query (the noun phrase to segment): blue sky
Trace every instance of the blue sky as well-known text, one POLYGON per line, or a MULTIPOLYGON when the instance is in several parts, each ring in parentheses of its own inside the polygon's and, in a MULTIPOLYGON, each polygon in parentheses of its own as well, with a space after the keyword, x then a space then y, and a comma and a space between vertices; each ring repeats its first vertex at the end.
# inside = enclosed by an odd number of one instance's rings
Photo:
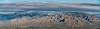
POLYGON ((42 2, 46 3, 50 2, 61 3, 92 3, 99 4, 100 2, 99 3, 100 0, 0 0, 0 3, 21 3, 34 2, 42 2))

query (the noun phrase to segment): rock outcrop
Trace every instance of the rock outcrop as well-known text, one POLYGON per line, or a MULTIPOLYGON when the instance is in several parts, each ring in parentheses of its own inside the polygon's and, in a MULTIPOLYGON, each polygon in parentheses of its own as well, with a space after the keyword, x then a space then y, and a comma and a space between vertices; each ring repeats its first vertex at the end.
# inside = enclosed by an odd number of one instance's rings
POLYGON ((55 25, 59 25, 57 26, 62 25, 63 25, 71 27, 72 29, 75 28, 87 28, 89 27, 86 27, 90 25, 91 26, 95 24, 96 17, 94 16, 87 16, 83 15, 85 16, 80 15, 76 16, 74 13, 74 15, 70 15, 66 14, 68 15, 64 14, 54 14, 56 15, 51 15, 40 17, 33 19, 22 18, 21 20, 13 21, 11 24, 11 25, 17 27, 15 26, 20 27, 18 26, 23 27, 36 26, 46 26, 50 27, 55 25))

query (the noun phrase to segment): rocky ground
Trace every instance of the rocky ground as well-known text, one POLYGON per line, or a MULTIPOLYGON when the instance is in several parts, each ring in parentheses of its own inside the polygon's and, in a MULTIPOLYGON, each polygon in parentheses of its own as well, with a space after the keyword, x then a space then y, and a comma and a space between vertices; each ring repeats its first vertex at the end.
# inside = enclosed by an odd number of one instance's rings
MULTIPOLYGON (((96 29, 97 26, 100 26, 99 24, 100 22, 99 20, 98 22, 95 16, 92 16, 89 18, 85 16, 85 17, 82 15, 81 15, 76 16, 75 14, 73 15, 58 14, 54 14, 56 15, 51 15, 40 17, 35 18, 33 17, 30 18, 29 16, 29 18, 25 17, 24 17, 19 20, 18 18, 17 21, 14 21, 10 22, 10 25, 6 27, 1 27, 0 29, 96 29)), ((16 20, 16 19, 15 18, 15 20, 16 20)))

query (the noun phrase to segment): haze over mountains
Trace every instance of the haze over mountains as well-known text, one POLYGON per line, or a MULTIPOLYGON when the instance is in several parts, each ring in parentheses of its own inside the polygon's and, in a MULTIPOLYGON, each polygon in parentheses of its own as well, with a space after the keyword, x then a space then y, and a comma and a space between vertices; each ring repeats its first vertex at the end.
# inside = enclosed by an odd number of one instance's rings
MULTIPOLYGON (((100 12, 99 8, 100 9, 100 7, 99 4, 86 4, 85 2, 84 4, 74 4, 72 3, 70 4, 70 3, 25 3, 25 4, 0 4, 0 15, 1 15, 1 17, 0 17, 1 20, 3 17, 5 19, 7 18, 8 19, 9 18, 10 19, 10 18, 14 18, 17 17, 17 15, 23 15, 24 16, 23 14, 25 14, 25 15, 29 15, 33 13, 34 14, 34 12, 37 12, 40 13, 41 12, 45 13, 46 12, 51 13, 47 11, 51 11, 52 13, 53 11, 66 11, 66 12, 69 11, 69 12, 84 12, 84 13, 92 14, 98 16, 99 17, 99 12, 100 12), (16 15, 16 14, 18 14, 16 15), (2 17, 2 16, 4 16, 2 17), (9 17, 8 16, 9 16, 9 17)), ((37 15, 37 14, 36 14, 37 15)), ((34 15, 33 16, 34 16, 34 15)))
POLYGON ((35 8, 42 8, 51 7, 55 8, 56 7, 67 7, 78 8, 82 8, 95 9, 99 9, 100 4, 95 4, 83 3, 74 3, 76 4, 72 3, 39 3, 35 2, 37 3, 21 3, 23 4, 19 3, 15 3, 17 4, 12 3, 4 4, 0 4, 0 8, 7 8, 5 9, 10 8, 23 8, 21 9, 26 8, 30 8, 28 9, 35 8))

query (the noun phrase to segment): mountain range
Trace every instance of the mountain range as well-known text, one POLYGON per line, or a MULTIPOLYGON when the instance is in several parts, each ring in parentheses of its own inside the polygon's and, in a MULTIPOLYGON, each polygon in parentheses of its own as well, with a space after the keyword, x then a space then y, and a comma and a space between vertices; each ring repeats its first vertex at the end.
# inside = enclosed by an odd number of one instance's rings
POLYGON ((80 4, 76 4, 62 3, 63 4, 55 3, 26 3, 24 4, 0 4, 0 29, 3 29, 1 28, 6 29, 34 29, 32 28, 37 29, 42 29, 40 28, 46 29, 50 29, 48 28, 55 29, 53 28, 58 29, 56 28, 63 29, 61 28, 65 29, 67 28, 70 29, 74 29, 72 28, 79 29, 93 29, 96 27, 94 26, 99 26, 99 21, 96 20, 100 20, 100 5, 98 4, 85 4, 87 3, 80 4))

